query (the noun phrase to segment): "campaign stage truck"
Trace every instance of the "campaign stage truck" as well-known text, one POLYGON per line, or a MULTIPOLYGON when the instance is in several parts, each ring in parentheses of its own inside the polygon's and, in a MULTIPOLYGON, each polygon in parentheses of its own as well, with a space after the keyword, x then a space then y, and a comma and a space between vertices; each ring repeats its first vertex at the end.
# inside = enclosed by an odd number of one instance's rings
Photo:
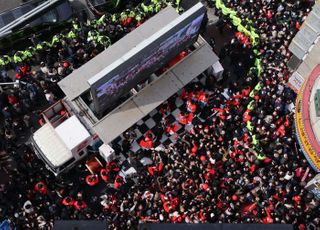
POLYGON ((43 160, 48 168, 56 175, 69 170, 78 162, 87 157, 93 152, 98 150, 103 158, 108 162, 114 158, 114 152, 111 145, 112 141, 143 118, 194 79, 209 68, 219 76, 223 70, 219 62, 219 58, 215 55, 210 46, 199 34, 206 11, 206 9, 201 3, 197 3, 180 15, 170 6, 165 8, 114 44, 58 83, 66 97, 49 108, 42 113, 44 125, 32 135, 31 142, 39 158, 43 160), (166 65, 187 49, 186 55, 172 66, 166 65))
POLYGON ((45 162, 46 167, 56 175, 57 175, 71 168, 80 160, 87 156, 90 151, 97 145, 99 145, 99 140, 98 136, 91 133, 88 130, 67 104, 65 100, 61 100, 42 112, 42 125, 31 137, 31 144, 39 158, 45 162))

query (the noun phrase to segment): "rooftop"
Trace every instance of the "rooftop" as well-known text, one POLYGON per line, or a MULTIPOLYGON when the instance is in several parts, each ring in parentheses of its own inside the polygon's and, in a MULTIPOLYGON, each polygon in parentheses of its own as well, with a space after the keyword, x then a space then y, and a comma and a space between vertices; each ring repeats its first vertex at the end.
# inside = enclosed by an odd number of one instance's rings
POLYGON ((316 110, 314 98, 317 91, 320 87, 320 64, 318 64, 311 73, 309 77, 301 88, 298 94, 296 106, 296 112, 295 116, 297 133, 301 147, 302 147, 305 155, 309 162, 313 167, 316 171, 320 171, 320 118, 316 114, 316 110))
POLYGON ((87 140, 90 136, 89 132, 86 129, 74 114, 73 116, 64 121, 64 122, 57 127, 56 126, 55 130, 57 134, 65 144, 69 150, 72 150, 81 143, 87 140))

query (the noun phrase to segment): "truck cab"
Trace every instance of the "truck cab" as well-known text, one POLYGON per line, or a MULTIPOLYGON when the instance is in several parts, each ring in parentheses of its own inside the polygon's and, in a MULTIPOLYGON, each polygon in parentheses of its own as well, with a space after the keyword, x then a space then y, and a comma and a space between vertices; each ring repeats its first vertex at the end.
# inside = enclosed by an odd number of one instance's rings
POLYGON ((69 170, 80 160, 86 157, 90 148, 98 143, 99 139, 97 135, 91 135, 86 128, 63 100, 61 100, 42 112, 42 125, 31 137, 30 143, 34 149, 37 156, 45 162, 47 168, 57 176, 61 173, 69 170))

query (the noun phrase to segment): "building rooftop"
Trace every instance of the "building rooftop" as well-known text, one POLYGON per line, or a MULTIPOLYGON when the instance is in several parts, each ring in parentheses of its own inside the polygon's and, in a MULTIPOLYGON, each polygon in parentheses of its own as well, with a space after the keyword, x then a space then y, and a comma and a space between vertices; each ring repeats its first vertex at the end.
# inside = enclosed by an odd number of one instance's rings
POLYGON ((309 162, 313 167, 316 171, 320 171, 320 117, 317 116, 316 111, 315 102, 314 98, 316 93, 320 88, 320 64, 318 64, 313 70, 301 88, 298 94, 296 105, 296 112, 295 116, 297 136, 298 136, 299 143, 302 148, 305 155, 309 162))

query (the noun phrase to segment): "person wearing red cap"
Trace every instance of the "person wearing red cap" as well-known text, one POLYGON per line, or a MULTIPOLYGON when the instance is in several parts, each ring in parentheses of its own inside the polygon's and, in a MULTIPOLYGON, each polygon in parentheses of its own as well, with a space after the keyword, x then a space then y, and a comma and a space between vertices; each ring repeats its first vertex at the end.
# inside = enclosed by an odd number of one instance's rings
POLYGON ((237 195, 233 195, 232 198, 233 201, 237 201, 238 199, 237 195))
POLYGON ((16 79, 20 80, 21 79, 21 75, 18 73, 15 74, 16 79))
POLYGON ((91 186, 95 186, 99 181, 99 179, 97 175, 95 174, 93 175, 88 175, 85 180, 88 185, 91 186))
POLYGON ((65 61, 64 63, 63 61, 63 66, 64 68, 68 68, 70 66, 69 62, 65 61))
POLYGON ((67 112, 66 110, 61 110, 60 113, 61 116, 63 116, 68 113, 67 112))
POLYGON ((106 169, 101 169, 100 172, 101 179, 106 183, 108 183, 109 182, 109 178, 108 173, 106 169))
POLYGON ((79 210, 83 210, 83 209, 87 208, 87 204, 83 201, 81 200, 79 201, 75 201, 74 204, 75 209, 79 210))
POLYGON ((44 182, 40 181, 35 185, 34 190, 36 191, 43 195, 46 195, 48 191, 48 190, 47 186, 44 182))
POLYGON ((66 206, 73 206, 75 201, 74 200, 72 197, 68 196, 66 197, 62 200, 62 204, 66 206))
POLYGON ((44 119, 42 118, 41 117, 38 121, 38 124, 41 126, 43 126, 45 123, 44 119))

